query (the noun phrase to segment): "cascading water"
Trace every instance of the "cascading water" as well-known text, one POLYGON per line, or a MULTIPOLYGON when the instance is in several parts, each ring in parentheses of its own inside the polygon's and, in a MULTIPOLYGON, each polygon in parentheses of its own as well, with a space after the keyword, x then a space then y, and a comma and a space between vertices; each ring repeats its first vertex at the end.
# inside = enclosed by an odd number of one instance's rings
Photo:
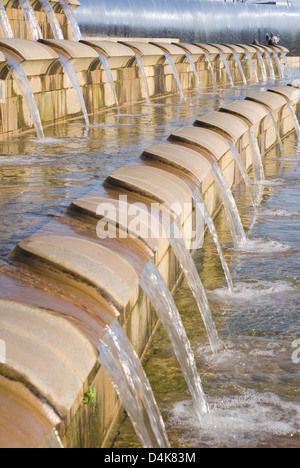
POLYGON ((277 125, 273 115, 272 112, 269 112, 269 116, 273 124, 277 137, 277 142, 279 146, 282 158, 286 157, 285 156, 284 148, 283 145, 280 134, 279 129, 277 125))
POLYGON ((44 133, 39 112, 35 98, 28 79, 22 64, 16 60, 7 53, 3 52, 7 61, 7 64, 11 71, 12 71, 13 77, 17 84, 29 111, 37 134, 38 139, 43 140, 44 138, 44 133))
POLYGON ((250 140, 252 158, 254 177, 256 182, 260 182, 264 180, 265 180, 265 174, 264 169, 261 152, 258 143, 253 127, 252 126, 249 130, 250 140))
POLYGON ((253 72, 256 83, 259 83, 257 72, 255 68, 254 63, 250 54, 250 53, 245 51, 245 54, 250 64, 252 71, 253 72))
POLYGON ((232 76, 228 62, 225 56, 222 52, 219 52, 219 54, 224 64, 231 86, 232 87, 234 87, 234 84, 232 76))
POLYGON ((267 81, 267 74, 265 64, 263 60, 263 58, 260 52, 258 51, 257 50, 257 55, 261 70, 262 73, 263 83, 266 83, 267 81))
POLYGON ((288 101, 287 106, 289 109, 292 117, 294 121, 295 128, 297 135, 299 141, 300 139, 300 126, 299 121, 291 103, 289 102, 288 101))
POLYGON ((39 0, 42 5, 45 11, 53 33, 55 38, 56 39, 60 40, 64 40, 64 38, 62 30, 54 11, 51 5, 48 0, 39 0))
POLYGON ((238 166, 244 181, 249 193, 251 200, 253 206, 257 205, 256 204, 251 182, 249 177, 245 166, 237 149, 233 143, 229 142, 230 146, 231 153, 232 153, 235 160, 238 166))
POLYGON ((221 193, 223 203, 226 211, 227 217, 229 224, 235 247, 237 248, 246 243, 246 236, 236 204, 229 186, 225 177, 216 162, 212 167, 212 173, 221 193))
POLYGON ((72 9, 70 5, 63 0, 59 0, 60 3, 63 9, 70 24, 74 38, 77 42, 81 41, 82 39, 82 35, 77 21, 75 17, 72 9))
POLYGON ((283 52, 284 51, 280 52, 280 54, 283 60, 285 65, 285 69, 284 74, 286 74, 287 77, 290 78, 292 74, 291 69, 290 67, 285 53, 283 52))
POLYGON ((19 0, 19 2, 22 8, 27 26, 30 32, 33 41, 38 41, 39 39, 43 39, 43 35, 34 11, 33 8, 30 3, 29 0, 19 0))
POLYGON ((242 65, 241 61, 237 53, 236 52, 232 52, 233 55, 238 65, 245 87, 247 85, 247 81, 242 65))
POLYGON ((114 97, 117 109, 117 113, 119 114, 120 113, 120 109, 119 104, 117 93, 113 77, 110 65, 108 59, 103 55, 99 53, 99 58, 102 65, 105 71, 109 81, 114 97))
POLYGON ((276 52, 274 50, 272 53, 275 59, 277 66, 278 71, 281 79, 285 78, 284 77, 284 72, 282 66, 282 65, 278 56, 276 52))
POLYGON ((150 94, 147 76, 145 70, 141 57, 139 54, 135 53, 136 60, 140 71, 140 75, 142 80, 142 82, 144 89, 147 104, 149 105, 151 104, 150 99, 150 94))
POLYGON ((213 67, 209 56, 208 53, 204 53, 206 60, 208 63, 209 68, 211 73, 212 79, 212 81, 214 89, 217 89, 217 82, 213 67))
POLYGON ((179 229, 174 221, 171 226, 169 240, 175 255, 180 264, 195 299, 203 321, 206 329, 210 344, 213 353, 217 353, 221 347, 216 329, 205 290, 202 283, 191 255, 186 246, 179 229))
POLYGON ((2 37, 7 38, 13 38, 14 36, 10 22, 5 8, 0 0, 0 30, 2 34, 2 37))
POLYGON ((81 87, 79 82, 75 71, 74 68, 69 60, 60 54, 59 55, 58 53, 60 62, 69 78, 72 84, 76 94, 82 110, 86 124, 87 127, 91 126, 90 125, 88 114, 81 87))
POLYGON ((233 283, 229 268, 223 253, 222 247, 212 218, 208 210, 205 202, 198 187, 193 191, 193 198, 196 204, 201 211, 208 228, 212 236, 218 252, 224 272, 225 276, 228 286, 229 291, 233 293, 233 283))
POLYGON ((180 99, 181 103, 184 99, 184 96, 180 80, 179 75, 174 62, 171 56, 165 52, 164 55, 170 66, 174 75, 178 88, 180 95, 180 99))
POLYGON ((99 361, 113 384, 130 418, 136 432, 143 444, 144 448, 168 448, 170 447, 161 415, 156 402, 149 382, 146 376, 140 361, 130 341, 117 321, 115 321, 111 327, 107 328, 107 332, 99 347, 99 361))
POLYGON ((152 305, 156 310, 159 317, 168 334, 173 346, 175 354, 179 362, 191 394, 196 413, 201 426, 205 425, 205 419, 208 415, 209 410, 199 374, 198 374, 194 356, 190 343, 188 339, 178 311, 173 298, 164 280, 152 260, 150 260, 142 273, 140 280, 140 285, 143 290, 149 299, 152 305))
POLYGON ((271 80, 275 80, 276 78, 273 63, 270 55, 269 52, 265 51, 265 55, 267 60, 269 71, 269 75, 271 80))
POLYGON ((199 77, 197 72, 196 67, 191 55, 188 53, 186 53, 186 56, 191 66, 193 73, 195 77, 196 82, 196 86, 199 90, 201 86, 201 85, 199 77))

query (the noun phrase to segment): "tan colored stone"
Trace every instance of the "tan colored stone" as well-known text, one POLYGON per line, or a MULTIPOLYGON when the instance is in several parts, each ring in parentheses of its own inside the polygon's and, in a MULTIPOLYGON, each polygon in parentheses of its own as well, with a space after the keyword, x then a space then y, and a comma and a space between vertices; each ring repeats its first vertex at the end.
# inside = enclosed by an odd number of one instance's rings
POLYGON ((290 51, 286 47, 279 45, 275 46, 269 46, 270 49, 273 50, 278 53, 283 52, 286 54, 288 54, 290 51))
POLYGON ((299 101, 300 97, 300 90, 292 87, 290 86, 278 86, 268 90, 268 92, 272 92, 276 94, 278 94, 286 98, 287 101, 299 101))
POLYGON ((160 48, 162 51, 167 53, 167 54, 171 55, 175 63, 179 62, 181 61, 183 56, 185 56, 185 52, 179 47, 175 44, 166 42, 153 42, 149 41, 149 43, 154 45, 160 48))
POLYGON ((195 44, 185 43, 178 43, 177 46, 183 48, 185 51, 194 56, 197 55, 203 55, 205 52, 201 47, 195 44))
POLYGON ((283 97, 274 93, 268 92, 263 92, 255 94, 250 94, 246 96, 246 100, 254 101, 263 105, 268 109, 271 111, 273 111, 277 110, 286 104, 286 99, 283 97))
POLYGON ((155 144, 151 146, 143 152, 142 157, 159 161, 186 172, 196 177, 201 185, 202 182, 211 170, 211 164, 205 156, 203 156, 198 152, 180 145, 164 143, 160 144, 155 144))
POLYGON ((245 118, 251 126, 256 124, 260 122, 264 118, 268 115, 268 112, 264 106, 258 103, 252 101, 248 101, 244 100, 245 101, 234 101, 228 104, 227 104, 220 108, 220 112, 231 113, 231 114, 245 118))
POLYGON ((207 53, 212 54, 218 54, 219 52, 217 48, 212 45, 203 43, 198 43, 198 42, 194 44, 198 46, 202 49, 207 53))
POLYGON ((257 53, 256 52, 256 51, 254 47, 246 44, 236 44, 240 47, 251 54, 257 53))
POLYGON ((228 48, 239 54, 243 54, 245 53, 245 49, 238 45, 232 44, 225 44, 227 48, 228 48))
POLYGON ((111 304, 119 309, 126 307, 139 282, 138 275, 131 265, 121 256, 109 249, 98 244, 78 238, 66 236, 47 235, 43 236, 36 236, 22 241, 19 245, 19 249, 32 255, 38 257, 43 261, 48 262, 61 271, 68 271, 77 278, 85 280, 94 285, 108 297, 111 304))
POLYGON ((130 48, 136 53, 141 56, 142 60, 144 66, 152 66, 157 64, 164 55, 164 54, 160 48, 154 45, 147 42, 129 41, 125 40, 119 42, 130 48))
POLYGON ((217 133, 211 130, 197 127, 181 127, 170 135, 170 140, 180 141, 200 148, 207 151, 215 160, 219 160, 230 148, 230 146, 226 139, 217 133))
POLYGON ((120 43, 111 41, 99 40, 90 40, 88 41, 83 41, 83 43, 95 49, 99 53, 103 55, 108 58, 109 63, 112 69, 115 68, 122 68, 127 66, 129 61, 135 56, 135 54, 132 49, 120 43))
POLYGON ((232 51, 231 50, 230 48, 225 45, 221 44, 214 43, 210 43, 212 44, 208 44, 214 47, 219 51, 225 54, 225 55, 228 54, 230 55, 232 51))
POLYGON ((6 363, 2 372, 16 375, 17 380, 21 377, 32 386, 58 410, 62 416, 67 415, 82 390, 82 386, 93 368, 97 360, 97 354, 96 350, 82 333, 68 321, 43 309, 34 307, 21 302, 0 300, 0 330, 1 338, 5 341, 7 354, 6 363))
POLYGON ((91 65, 95 60, 99 60, 99 56, 97 52, 92 48, 83 43, 69 40, 57 40, 43 39, 42 42, 53 49, 59 54, 64 56, 70 60, 76 72, 87 71, 91 65))
POLYGON ((111 184, 140 194, 160 203, 164 203, 169 207, 174 206, 173 210, 178 215, 182 214, 183 210, 184 204, 192 202, 192 190, 181 178, 161 169, 140 165, 142 166, 126 166, 122 167, 109 176, 107 180, 111 184), (181 208, 176 205, 180 204, 181 208))
POLYGON ((195 121, 194 125, 222 132, 224 137, 228 138, 234 142, 236 142, 242 135, 248 131, 248 125, 241 119, 235 116, 216 111, 209 114, 199 118, 195 121))

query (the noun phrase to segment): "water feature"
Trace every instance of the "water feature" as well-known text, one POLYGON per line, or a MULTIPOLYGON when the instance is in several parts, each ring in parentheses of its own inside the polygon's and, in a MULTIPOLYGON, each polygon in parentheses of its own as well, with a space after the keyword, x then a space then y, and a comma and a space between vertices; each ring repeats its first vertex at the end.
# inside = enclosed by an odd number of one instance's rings
MULTIPOLYGON (((194 264, 193 258, 187 249, 178 227, 175 222, 173 222, 170 231, 169 240, 175 255, 180 264, 195 299, 207 333, 212 351, 213 353, 217 353, 221 347, 213 318, 211 314, 210 308, 206 293, 194 264)), ((201 209, 200 205, 198 208, 201 209)))
POLYGON ((277 66, 278 72, 280 76, 281 79, 285 78, 284 77, 284 73, 282 65, 280 60, 276 52, 274 50, 272 53, 275 59, 277 66))
POLYGON ((270 52, 265 51, 265 55, 267 60, 269 71, 269 73, 270 79, 275 81, 276 78, 273 63, 271 57, 269 53, 270 52))
POLYGON ((90 123, 86 106, 82 90, 77 76, 74 68, 72 64, 69 59, 58 53, 60 62, 65 71, 69 78, 72 84, 78 100, 80 104, 82 111, 86 124, 87 127, 89 127, 90 123))
POLYGON ((245 51, 245 54, 250 64, 255 80, 258 85, 259 82, 257 72, 253 61, 251 56, 250 53, 245 51))
POLYGON ((259 62, 262 74, 263 82, 264 83, 268 82, 267 81, 267 74, 265 64, 262 55, 259 51, 257 51, 257 55, 259 62))
POLYGON ((117 109, 117 113, 119 114, 120 112, 120 108, 117 93, 111 69, 108 59, 103 55, 99 53, 99 57, 102 65, 105 71, 109 81, 114 97, 117 109))
POLYGON ((238 247, 246 243, 246 236, 236 204, 229 186, 225 177, 216 162, 212 168, 212 172, 219 189, 221 193, 223 203, 226 211, 229 224, 231 232, 235 247, 238 247))
POLYGON ((277 138, 277 142, 279 146, 282 158, 286 157, 285 156, 285 154, 282 141, 281 138, 278 126, 277 125, 273 115, 272 112, 269 112, 269 116, 271 120, 274 127, 277 138))
POLYGON ((176 81, 177 85, 180 95, 180 100, 183 101, 184 99, 183 89, 182 88, 178 72, 176 68, 176 66, 173 59, 169 54, 165 52, 164 54, 166 59, 168 62, 171 68, 176 81))
POLYGON ((27 26, 30 32, 33 41, 38 41, 39 39, 43 39, 43 35, 34 11, 33 8, 30 3, 29 0, 19 0, 19 2, 22 8, 27 26))
POLYGON ((284 75, 286 75, 289 79, 292 75, 292 72, 287 59, 286 55, 283 51, 281 52, 280 53, 280 54, 284 62, 285 66, 284 75))
POLYGON ((240 171, 250 196, 252 205, 256 207, 256 204, 251 182, 244 163, 237 149, 233 143, 229 142, 230 146, 230 150, 233 155, 234 158, 240 171))
POLYGON ((241 61, 237 53, 233 51, 232 54, 234 57, 238 65, 243 81, 243 82, 245 86, 247 85, 247 81, 243 68, 241 61))
POLYGON ((14 36, 10 22, 5 8, 3 5, 1 0, 0 1, 0 30, 3 38, 13 38, 14 36))
POLYGON ((252 126, 249 130, 251 149, 252 157, 253 169, 254 175, 256 182, 260 182, 264 180, 265 180, 265 176, 263 162, 261 153, 255 133, 253 128, 252 126))
POLYGON ((135 53, 136 60, 139 68, 145 95, 146 97, 146 102, 149 106, 151 104, 150 100, 150 96, 149 87, 148 81, 146 73, 142 60, 141 56, 139 54, 135 53))
POLYGON ((27 108, 30 113, 39 141, 44 139, 44 133, 39 111, 37 105, 35 98, 30 85, 29 81, 22 64, 15 59, 7 53, 3 52, 7 61, 8 66, 12 72, 14 80, 17 84, 19 89, 26 104, 27 108))
POLYGON ((202 196, 199 188, 196 188, 193 193, 193 198, 197 206, 202 210, 202 214, 209 230, 212 236, 217 249, 218 254, 220 258, 222 266, 224 272, 228 287, 229 291, 233 293, 233 283, 228 265, 224 256, 221 244, 219 240, 219 237, 217 232, 212 218, 208 210, 205 202, 202 196))
POLYGON ((231 87, 234 87, 234 84, 232 76, 228 62, 225 56, 222 52, 219 52, 219 54, 224 64, 230 83, 231 87))
POLYGON ((149 261, 142 274, 140 280, 140 285, 146 295, 155 309, 172 343, 173 349, 181 368, 192 398, 195 412, 201 427, 204 425, 209 411, 205 396, 197 369, 193 352, 188 339, 178 311, 173 298, 158 270, 153 262, 149 261))
POLYGON ((300 126, 298 118, 291 103, 289 102, 288 101, 287 106, 289 109, 294 122, 296 132, 299 140, 300 140, 300 126))
POLYGON ((58 20, 52 6, 48 0, 39 0, 42 5, 45 11, 53 33, 55 38, 56 39, 60 40, 64 40, 64 38, 62 30, 58 20))
POLYGON ((216 78, 212 64, 209 56, 208 53, 205 52, 204 54, 209 67, 211 73, 212 81, 214 89, 218 89, 216 88, 218 87, 216 78))
POLYGON ((196 82, 196 86, 199 90, 201 86, 201 85, 199 77, 197 72, 196 67, 191 55, 188 53, 186 53, 186 56, 191 66, 193 73, 195 77, 196 82))
POLYGON ((59 0, 60 4, 62 7, 70 24, 74 38, 77 42, 81 41, 82 39, 82 35, 77 21, 75 17, 72 9, 70 5, 63 0, 59 0))
POLYGON ((113 384, 131 420, 137 434, 143 444, 144 448, 169 448, 169 442, 166 434, 164 424, 150 385, 142 366, 140 360, 128 338, 116 320, 113 325, 107 329, 107 332, 99 347, 99 361, 113 384))

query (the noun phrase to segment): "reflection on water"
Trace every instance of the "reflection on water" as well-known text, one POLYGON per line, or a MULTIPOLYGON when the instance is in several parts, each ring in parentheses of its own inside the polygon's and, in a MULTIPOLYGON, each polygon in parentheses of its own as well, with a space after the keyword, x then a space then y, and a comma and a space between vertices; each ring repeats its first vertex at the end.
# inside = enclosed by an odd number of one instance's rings
MULTIPOLYGON (((218 355, 212 355, 205 333, 196 313, 196 306, 187 284, 184 280, 175 296, 176 302, 195 353, 196 360, 210 408, 210 419, 201 429, 194 415, 192 404, 179 369, 173 356, 171 346, 161 326, 147 354, 144 367, 162 411, 170 441, 173 447, 300 447, 300 367, 292 361, 293 341, 299 338, 300 266, 300 233, 298 216, 287 217, 286 212, 299 212, 300 156, 294 155, 295 135, 285 140, 285 151, 288 156, 281 176, 283 184, 265 187, 262 204, 258 213, 254 213, 245 187, 241 186, 236 191, 235 196, 246 232, 251 225, 251 239, 271 239, 291 248, 287 251, 240 252, 225 248, 224 253, 229 264, 235 287, 234 293, 230 294, 225 282, 221 264, 211 236, 207 235, 203 249, 196 254, 195 260, 205 287, 209 291, 209 301, 223 347, 218 355), (269 211, 276 209, 276 216, 270 216, 269 211)), ((266 179, 276 178, 280 164, 280 153, 272 149, 265 162, 266 179)), ((131 446, 139 446, 126 419, 113 447, 126 447, 129 439, 131 446)), ((222 244, 228 245, 232 242, 224 209, 215 221, 222 244)))

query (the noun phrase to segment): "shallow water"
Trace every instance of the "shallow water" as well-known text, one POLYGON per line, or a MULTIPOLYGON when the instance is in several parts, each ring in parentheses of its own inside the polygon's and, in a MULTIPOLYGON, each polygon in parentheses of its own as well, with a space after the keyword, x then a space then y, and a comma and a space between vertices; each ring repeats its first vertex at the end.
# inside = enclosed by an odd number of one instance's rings
MULTIPOLYGON (((298 216, 287 216, 287 213, 297 213, 299 205, 300 173, 300 157, 294 154, 295 136, 292 135, 284 141, 285 151, 288 157, 281 175, 282 184, 265 187, 263 199, 258 215, 254 214, 245 187, 241 186, 234 193, 247 235, 256 242, 257 248, 250 252, 237 251, 233 247, 224 210, 218 216, 216 224, 231 271, 234 285, 234 293, 228 291, 221 265, 211 235, 207 235, 203 250, 195 255, 195 260, 205 287, 209 291, 208 296, 223 348, 216 356, 212 354, 202 326, 196 314, 196 306, 184 280, 174 297, 195 353, 197 364, 210 409, 210 413, 202 429, 195 418, 192 405, 166 335, 160 327, 148 352, 144 366, 165 420, 168 435, 173 447, 300 447, 300 364, 293 363, 293 341, 300 338, 299 319, 300 287, 300 221, 298 216), (271 239, 290 249, 277 250, 269 243, 271 239), (272 210, 276 210, 276 216, 269 216, 272 210)), ((123 428, 114 442, 114 447, 140 446, 125 419, 122 423, 123 428)), ((280 153, 274 149, 266 156, 265 167, 267 180, 276 178, 279 165, 280 153)))

